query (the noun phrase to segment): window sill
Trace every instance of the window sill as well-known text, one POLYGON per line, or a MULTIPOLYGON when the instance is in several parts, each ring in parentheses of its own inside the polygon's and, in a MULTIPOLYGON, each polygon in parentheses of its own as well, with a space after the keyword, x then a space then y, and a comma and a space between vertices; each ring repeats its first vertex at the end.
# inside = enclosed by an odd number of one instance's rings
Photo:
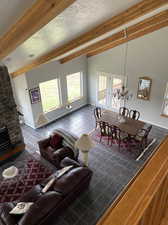
POLYGON ((84 99, 84 97, 81 97, 77 98, 67 102, 67 104, 71 104, 77 101, 84 99))
POLYGON ((160 115, 163 117, 168 118, 168 115, 162 114, 160 115))
POLYGON ((49 113, 62 108, 65 106, 61 105, 48 111, 42 112, 45 114, 49 113))

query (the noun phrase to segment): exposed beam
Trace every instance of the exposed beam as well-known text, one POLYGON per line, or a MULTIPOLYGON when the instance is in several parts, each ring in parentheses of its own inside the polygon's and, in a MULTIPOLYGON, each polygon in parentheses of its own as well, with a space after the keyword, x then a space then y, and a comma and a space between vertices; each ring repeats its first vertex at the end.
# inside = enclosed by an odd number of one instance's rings
POLYGON ((34 60, 32 63, 28 64, 14 72, 12 75, 14 77, 26 72, 42 64, 47 62, 68 52, 88 42, 93 40, 98 37, 112 30, 130 22, 131 21, 141 17, 142 16, 167 4, 168 4, 168 0, 144 0, 137 4, 136 4, 123 12, 115 16, 103 23, 98 26, 75 39, 60 47, 56 48, 48 53, 34 60))
POLYGON ((87 58, 88 57, 94 56, 108 50, 125 43, 127 42, 143 36, 153 32, 160 29, 168 26, 168 20, 166 20, 162 22, 154 25, 152 26, 147 27, 147 28, 136 32, 132 34, 129 34, 129 36, 127 38, 118 40, 104 47, 87 54, 87 58))
POLYGON ((69 6, 74 2, 77 0, 36 0, 36 1, 32 6, 30 9, 26 10, 24 14, 0 39, 0 59, 2 59, 15 49, 26 40, 39 30, 45 25, 47 24, 69 6))
MULTIPOLYGON (((125 40, 124 30, 123 30, 103 40, 99 41, 94 44, 91 45, 86 48, 85 48, 67 56, 60 60, 60 63, 64 63, 69 61, 73 59, 82 55, 85 55, 95 51, 99 52, 100 51, 101 53, 101 49, 107 48, 110 46, 115 46, 121 44, 119 43, 124 43, 128 40, 126 38, 125 40)), ((166 20, 168 20, 168 10, 166 10, 150 18, 143 20, 145 21, 140 22, 135 25, 133 25, 128 28, 127 29, 127 33, 128 37, 133 34, 142 30, 146 29, 150 27, 166 20)))
POLYGON ((74 53, 67 56, 60 60, 60 62, 61 64, 71 60, 82 55, 85 55, 92 51, 95 51, 97 49, 102 48, 102 47, 107 45, 119 39, 123 39, 124 37, 124 31, 120 31, 122 32, 119 32, 109 37, 95 43, 85 48, 74 53))

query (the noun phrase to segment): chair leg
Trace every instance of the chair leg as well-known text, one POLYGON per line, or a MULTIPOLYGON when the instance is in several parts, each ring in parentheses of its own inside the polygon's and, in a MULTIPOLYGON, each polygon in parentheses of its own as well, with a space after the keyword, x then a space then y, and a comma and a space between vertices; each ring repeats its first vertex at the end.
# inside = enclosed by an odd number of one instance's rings
POLYGON ((118 140, 119 141, 118 144, 120 150, 120 146, 121 142, 122 141, 118 140))

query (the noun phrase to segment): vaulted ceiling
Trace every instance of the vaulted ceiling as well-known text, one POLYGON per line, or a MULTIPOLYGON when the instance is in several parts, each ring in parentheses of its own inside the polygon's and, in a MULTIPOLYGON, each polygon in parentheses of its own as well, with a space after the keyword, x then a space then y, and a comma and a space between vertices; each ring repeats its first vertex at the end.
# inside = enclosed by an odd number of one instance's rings
MULTIPOLYGON (((118 0, 77 0, 60 14, 41 29, 29 38, 22 44, 18 47, 11 53, 2 60, 8 67, 9 71, 13 72, 27 64, 31 63, 35 59, 47 53, 53 49, 63 45, 63 44, 67 43, 82 34, 83 34, 98 25, 110 18, 118 14, 139 2, 142 0, 124 0, 126 1, 118 0)), ((20 0, 1 0, 0 13, 0 36, 2 36, 10 27, 13 24, 19 19, 26 9, 32 6, 32 4, 36 2, 35 0, 30 0, 26 1, 20 0)))

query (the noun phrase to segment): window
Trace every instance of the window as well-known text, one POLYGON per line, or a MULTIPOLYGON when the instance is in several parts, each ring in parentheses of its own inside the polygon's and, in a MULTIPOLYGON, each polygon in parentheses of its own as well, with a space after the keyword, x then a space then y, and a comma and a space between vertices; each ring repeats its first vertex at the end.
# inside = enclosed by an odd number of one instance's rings
POLYGON ((41 98, 43 110, 43 112, 48 112, 60 107, 61 103, 60 102, 60 90, 59 79, 56 79, 45 82, 39 84, 40 88, 41 98))
POLYGON ((167 116, 168 118, 168 83, 167 83, 165 95, 164 100, 162 114, 163 116, 167 116))
POLYGON ((106 97, 107 83, 107 76, 102 74, 100 75, 99 76, 98 92, 98 100, 99 104, 104 105, 106 104, 106 97))
POLYGON ((78 72, 79 73, 75 73, 73 74, 67 75, 66 80, 67 78, 67 88, 68 102, 72 102, 79 99, 83 96, 82 89, 82 73, 78 72))
POLYGON ((122 100, 115 97, 114 98, 114 93, 118 93, 116 92, 120 89, 121 90, 125 82, 125 77, 118 75, 114 75, 110 73, 102 72, 100 72, 98 78, 97 101, 98 105, 102 105, 102 106, 113 110, 114 111, 118 111, 122 103, 122 100))

